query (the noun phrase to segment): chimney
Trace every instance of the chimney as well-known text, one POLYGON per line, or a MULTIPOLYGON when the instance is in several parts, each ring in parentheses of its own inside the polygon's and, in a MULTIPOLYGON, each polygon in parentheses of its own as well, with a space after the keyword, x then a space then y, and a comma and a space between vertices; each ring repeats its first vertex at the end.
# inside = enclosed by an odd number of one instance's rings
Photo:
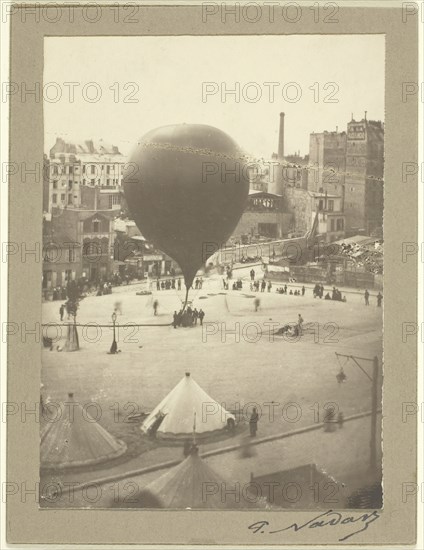
POLYGON ((367 111, 365 111, 364 118, 365 122, 367 119, 367 111))
POLYGON ((280 114, 280 122, 279 133, 278 154, 278 158, 279 160, 283 160, 284 156, 284 121, 285 113, 283 112, 281 113, 280 114))
POLYGON ((338 126, 336 126, 336 133, 338 133, 338 126))

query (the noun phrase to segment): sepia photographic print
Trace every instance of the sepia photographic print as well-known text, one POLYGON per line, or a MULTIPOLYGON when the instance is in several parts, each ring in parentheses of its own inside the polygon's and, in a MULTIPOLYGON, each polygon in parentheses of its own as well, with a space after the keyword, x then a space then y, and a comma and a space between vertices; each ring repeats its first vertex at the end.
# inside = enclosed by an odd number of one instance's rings
POLYGON ((45 38, 44 83, 47 98, 61 81, 77 82, 74 103, 44 101, 45 181, 43 191, 43 332, 40 453, 41 478, 51 492, 42 495, 41 507, 123 507, 179 509, 310 508, 381 508, 383 503, 381 433, 384 235, 384 37, 380 35, 349 36, 45 38), (105 479, 96 491, 77 489, 71 503, 63 491, 64 482, 87 484, 105 479), (274 82, 274 65, 282 67, 283 82, 274 82), (59 62, 69 50, 73 54, 65 65, 59 62), (273 65, 262 60, 274 56, 273 65), (93 99, 103 89, 105 97, 93 99))
MULTIPOLYGON (((395 340, 386 348, 387 310, 394 321, 403 296, 394 296, 394 277, 386 288, 387 270, 415 255, 415 222, 397 218, 387 179, 393 157, 387 147, 388 55, 394 48, 383 30, 358 24, 348 32, 299 32, 231 31, 222 19, 222 6, 210 2, 198 7, 199 30, 176 32, 104 32, 90 9, 78 13, 84 33, 64 32, 69 24, 61 20, 56 35, 44 35, 37 52, 41 52, 38 123, 42 124, 39 193, 31 208, 39 222, 41 245, 36 288, 39 325, 38 358, 32 365, 39 384, 38 420, 33 437, 39 458, 37 508, 47 515, 105 513, 137 518, 156 517, 156 529, 161 530, 161 514, 179 512, 186 529, 215 513, 224 523, 240 511, 246 544, 296 544, 324 536, 327 543, 370 543, 394 497, 413 500, 415 475, 394 490, 390 482, 394 453, 386 448, 385 415, 398 414, 400 422, 412 424, 418 413, 410 389, 416 366, 412 358, 402 387, 401 365, 390 360, 395 340), (412 229, 411 240, 396 244, 397 260, 385 253, 393 250, 393 222, 412 229), (405 389, 400 402, 392 405, 397 386, 405 389), (93 35, 87 30, 89 22, 100 26, 93 35)), ((334 3, 316 6, 316 23, 339 25, 342 10, 334 3)), ((177 539, 206 544, 235 541, 207 527, 203 533, 177 539)), ((414 333, 414 312, 400 321, 397 337, 405 344, 414 333)), ((113 12, 114 22, 140 21, 138 5, 113 12)), ((282 8, 284 24, 296 23, 296 2, 282 8)), ((244 25, 252 24, 253 12, 238 7, 244 25)), ((417 92, 410 85, 402 88, 404 103, 417 92)), ((414 169, 402 166, 402 178, 416 177, 414 169)), ((144 24, 154 21, 154 9, 146 9, 144 24)), ((9 85, 9 98, 24 92, 9 85)), ((386 445, 397 446, 389 430, 386 445)), ((70 542, 85 542, 82 533, 70 542)))

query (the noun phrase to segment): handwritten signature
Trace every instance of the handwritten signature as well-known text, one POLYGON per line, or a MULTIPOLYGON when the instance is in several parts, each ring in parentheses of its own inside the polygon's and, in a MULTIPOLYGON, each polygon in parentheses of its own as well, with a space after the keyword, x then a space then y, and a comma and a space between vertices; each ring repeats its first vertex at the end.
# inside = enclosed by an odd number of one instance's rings
POLYGON ((381 517, 377 510, 370 513, 363 513, 357 516, 350 514, 345 516, 341 513, 330 510, 323 513, 302 524, 294 523, 286 527, 274 530, 270 530, 270 522, 264 520, 256 522, 247 527, 255 533, 263 533, 274 534, 289 530, 297 532, 303 529, 310 529, 324 527, 333 527, 339 525, 347 525, 357 523, 361 525, 360 529, 354 531, 339 539, 339 541, 344 541, 368 529, 369 525, 381 517))

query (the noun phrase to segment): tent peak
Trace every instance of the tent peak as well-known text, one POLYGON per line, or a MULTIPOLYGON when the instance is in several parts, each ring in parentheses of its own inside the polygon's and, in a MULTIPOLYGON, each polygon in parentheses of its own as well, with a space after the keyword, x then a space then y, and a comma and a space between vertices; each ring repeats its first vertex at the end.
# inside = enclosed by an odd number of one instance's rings
POLYGON ((185 375, 186 377, 190 377, 190 372, 186 372, 185 375))

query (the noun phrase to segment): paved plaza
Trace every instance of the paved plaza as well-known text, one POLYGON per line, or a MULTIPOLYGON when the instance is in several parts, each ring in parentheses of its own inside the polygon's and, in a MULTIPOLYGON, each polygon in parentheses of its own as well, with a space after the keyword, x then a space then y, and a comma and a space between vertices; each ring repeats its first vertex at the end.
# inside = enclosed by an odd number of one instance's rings
MULTIPOLYGON (((117 287, 111 295, 87 297, 80 302, 77 324, 91 324, 90 328, 78 327, 81 350, 69 353, 60 351, 64 340, 54 342, 53 350, 43 349, 42 366, 43 398, 54 402, 67 401, 67 392, 73 392, 75 401, 85 405, 92 403, 87 409, 115 437, 126 442, 128 449, 126 456, 88 470, 43 473, 42 479, 83 483, 124 474, 182 458, 182 446, 155 441, 142 434, 139 421, 128 422, 128 415, 150 412, 187 372, 214 399, 230 411, 237 411, 238 426, 234 435, 223 435, 199 443, 201 454, 242 443, 248 432, 247 418, 253 406, 257 406, 260 413, 257 438, 264 438, 320 424, 330 403, 347 418, 371 410, 371 382, 352 361, 343 364, 347 379, 344 384, 337 384, 336 375, 341 367, 334 352, 382 360, 382 309, 377 307, 375 297, 371 295, 370 306, 365 307, 362 292, 343 292, 347 297, 347 303, 314 299, 310 285, 303 296, 281 295, 275 292, 280 283, 274 282, 272 292, 256 293, 250 291, 248 276, 249 268, 234 272, 234 278, 243 277, 243 289, 224 291, 218 274, 205 278, 203 289, 190 291, 191 306, 205 310, 204 324, 187 328, 168 326, 128 326, 132 324, 171 324, 173 311, 180 309, 184 294, 183 290, 152 291, 152 295, 136 295, 147 287, 146 283, 117 287), (303 317, 305 328, 299 340, 273 334, 279 326, 297 321, 298 313, 303 317), (118 355, 108 355, 112 340, 112 330, 111 317, 117 300, 122 303, 122 314, 117 317, 118 355), (153 300, 159 301, 158 316, 153 315, 153 300), (260 297, 260 309, 255 313, 254 299, 260 297)), ((244 460, 234 451, 205 458, 213 468, 232 479, 248 480, 251 473, 263 474, 314 462, 331 474, 343 479, 355 472, 365 480, 369 453, 370 416, 347 422, 334 433, 326 433, 321 429, 257 445, 254 456, 244 460)), ((59 323, 60 301, 43 303, 43 323, 59 323)), ((161 474, 164 470, 134 477, 141 484, 148 482, 161 474)), ((62 327, 51 327, 48 334, 54 337, 62 327)), ((371 363, 363 363, 364 368, 371 374, 371 363)))

